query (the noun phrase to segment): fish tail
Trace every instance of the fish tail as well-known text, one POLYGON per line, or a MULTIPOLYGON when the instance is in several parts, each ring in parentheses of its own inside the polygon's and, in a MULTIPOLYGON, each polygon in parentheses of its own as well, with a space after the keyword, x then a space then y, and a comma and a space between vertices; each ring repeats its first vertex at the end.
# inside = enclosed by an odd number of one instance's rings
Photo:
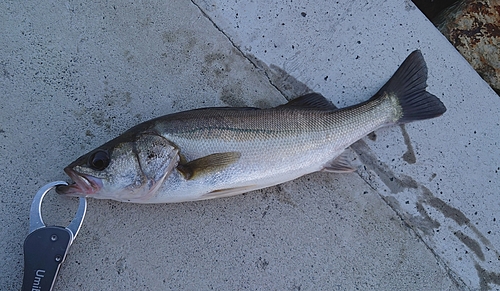
POLYGON ((427 83, 427 67, 423 57, 419 50, 415 50, 410 54, 386 84, 371 99, 376 99, 388 95, 396 99, 400 108, 397 108, 399 113, 393 122, 400 124, 437 117, 443 114, 446 110, 444 104, 434 95, 426 91, 427 83))

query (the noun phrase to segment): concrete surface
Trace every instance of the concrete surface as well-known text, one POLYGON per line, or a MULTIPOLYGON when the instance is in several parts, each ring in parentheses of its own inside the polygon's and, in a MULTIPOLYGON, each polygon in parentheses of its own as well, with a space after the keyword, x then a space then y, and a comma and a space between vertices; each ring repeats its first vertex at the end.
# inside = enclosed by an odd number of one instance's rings
MULTIPOLYGON (((500 99, 409 1, 351 1, 235 2, 194 0, 163 3, 112 1, 101 4, 82 1, 0 2, 1 39, 0 54, 0 154, 4 166, 0 174, 3 193, 0 200, 1 256, 0 290, 20 290, 23 265, 22 243, 27 234, 29 205, 35 192, 49 181, 67 179, 61 169, 73 159, 140 122, 164 114, 206 106, 275 106, 308 90, 320 92, 340 107, 364 101, 377 91, 413 49, 421 49, 429 65, 429 91, 440 97, 449 111, 438 119, 380 130, 353 146, 353 163, 359 166, 358 173, 343 175, 317 173, 274 187, 226 199, 180 204, 140 205, 90 200, 85 222, 63 266, 54 290, 330 290, 500 290, 499 222, 500 126, 497 118, 500 99)), ((45 222, 64 225, 70 222, 78 201, 51 194, 43 203, 45 222)))

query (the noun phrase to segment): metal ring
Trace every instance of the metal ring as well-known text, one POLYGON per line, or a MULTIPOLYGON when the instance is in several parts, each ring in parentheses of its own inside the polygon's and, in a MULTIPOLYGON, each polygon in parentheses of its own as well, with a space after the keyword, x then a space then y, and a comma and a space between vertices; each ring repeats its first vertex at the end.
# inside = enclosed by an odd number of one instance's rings
MULTIPOLYGON (((31 205, 30 212, 30 222, 29 231, 30 233, 37 229, 41 228, 46 226, 43 221, 41 214, 41 207, 42 201, 45 195, 52 189, 59 185, 68 185, 68 183, 61 181, 56 181, 47 184, 40 188, 36 194, 31 205)), ((71 231, 73 235, 73 240, 76 236, 81 226, 85 215, 87 204, 86 198, 80 196, 80 202, 75 216, 71 222, 66 228, 71 231)))

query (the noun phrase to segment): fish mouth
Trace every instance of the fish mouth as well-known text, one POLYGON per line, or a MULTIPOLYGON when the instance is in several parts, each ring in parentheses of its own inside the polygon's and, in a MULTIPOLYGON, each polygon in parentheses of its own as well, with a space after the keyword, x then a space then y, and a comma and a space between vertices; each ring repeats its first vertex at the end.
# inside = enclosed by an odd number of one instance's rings
POLYGON ((59 194, 63 194, 68 196, 83 197, 97 193, 102 187, 102 183, 101 179, 94 177, 90 175, 79 173, 69 167, 65 167, 64 171, 75 183, 68 185, 60 185, 56 187, 56 192, 59 194))

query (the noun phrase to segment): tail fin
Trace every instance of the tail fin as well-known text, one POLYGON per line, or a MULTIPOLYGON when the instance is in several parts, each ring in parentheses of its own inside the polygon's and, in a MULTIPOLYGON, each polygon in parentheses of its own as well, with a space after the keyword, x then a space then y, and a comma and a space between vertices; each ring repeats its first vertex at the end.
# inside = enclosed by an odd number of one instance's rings
POLYGON ((419 120, 428 119, 440 116, 447 110, 444 104, 434 95, 426 91, 427 71, 427 67, 423 57, 419 50, 415 50, 409 55, 390 79, 378 92, 372 99, 378 98, 386 93, 395 95, 398 99, 403 112, 402 117, 396 122, 400 124, 419 120))

